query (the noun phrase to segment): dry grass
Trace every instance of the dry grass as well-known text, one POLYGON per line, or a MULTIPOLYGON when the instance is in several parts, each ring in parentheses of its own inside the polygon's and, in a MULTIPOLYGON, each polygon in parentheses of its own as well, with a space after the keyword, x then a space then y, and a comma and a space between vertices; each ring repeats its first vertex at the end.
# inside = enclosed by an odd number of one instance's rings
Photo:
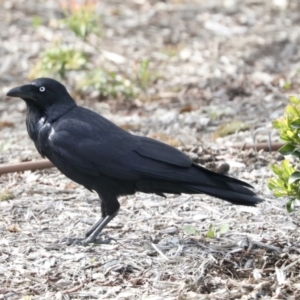
MULTIPOLYGON (((16 199, 0 202, 2 236, 0 243, 2 253, 0 270, 2 299, 18 299, 27 295, 31 299, 219 299, 255 299, 261 297, 265 299, 296 299, 299 295, 299 250, 298 214, 286 214, 283 201, 274 201, 273 197, 265 193, 266 178, 262 169, 256 170, 253 163, 249 166, 244 162, 243 174, 247 177, 256 176, 254 183, 260 194, 267 200, 257 208, 237 207, 206 196, 170 196, 166 199, 151 195, 141 194, 120 199, 122 206, 120 214, 106 229, 98 244, 85 247, 74 245, 68 246, 61 241, 66 237, 81 238, 84 232, 100 216, 100 208, 94 195, 74 184, 54 170, 40 171, 22 174, 11 174, 5 178, 9 190, 14 191, 16 199), (212 238, 205 236, 211 223, 216 226, 226 223, 230 225, 228 232, 212 238), (184 229, 185 224, 197 228, 197 235, 188 235, 184 229)), ((255 158, 256 162, 270 160, 272 156, 261 153, 255 158)), ((243 156, 233 151, 231 159, 243 164, 243 156)), ((227 150, 218 154, 229 155, 227 150)), ((267 167, 263 167, 267 175, 267 167)))

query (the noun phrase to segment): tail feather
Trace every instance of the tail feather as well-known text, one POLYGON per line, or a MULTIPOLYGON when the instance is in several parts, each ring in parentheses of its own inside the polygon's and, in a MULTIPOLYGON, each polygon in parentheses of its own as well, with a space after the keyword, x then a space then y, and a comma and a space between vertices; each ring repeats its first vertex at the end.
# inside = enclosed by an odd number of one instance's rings
MULTIPOLYGON (((196 169, 200 174, 203 173, 213 178, 218 179, 224 181, 228 183, 233 183, 237 184, 241 186, 245 186, 251 188, 253 188, 253 186, 241 180, 231 177, 221 174, 214 172, 210 170, 206 169, 199 165, 193 164, 192 168, 196 169)), ((200 177, 201 179, 201 174, 200 177)))
POLYGON ((182 180, 182 176, 177 180, 164 180, 146 179, 136 182, 136 186, 137 190, 148 193, 155 193, 162 196, 165 193, 179 194, 183 193, 190 194, 205 194, 216 197, 234 204, 239 205, 254 206, 263 201, 251 190, 248 188, 254 188, 246 182, 234 178, 216 173, 194 164, 189 170, 185 180, 182 180), (190 174, 194 175, 192 179, 190 174))
POLYGON ((224 190, 216 188, 199 186, 189 186, 191 192, 196 194, 200 193, 204 193, 221 199, 229 202, 236 205, 255 206, 259 203, 263 201, 263 200, 257 197, 256 196, 252 191, 246 188, 244 188, 244 193, 241 193, 241 189, 240 191, 230 190, 224 190))

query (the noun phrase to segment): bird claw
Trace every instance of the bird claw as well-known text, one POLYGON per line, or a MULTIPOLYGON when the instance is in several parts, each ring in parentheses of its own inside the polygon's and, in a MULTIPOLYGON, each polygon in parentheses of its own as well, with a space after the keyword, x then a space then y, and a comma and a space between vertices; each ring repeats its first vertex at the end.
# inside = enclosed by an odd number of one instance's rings
POLYGON ((87 246, 90 244, 110 244, 114 239, 106 236, 106 238, 104 239, 100 237, 101 235, 94 240, 90 238, 64 238, 56 243, 62 245, 63 244, 69 246, 79 245, 80 246, 87 246))
POLYGON ((110 241, 115 241, 115 239, 108 237, 105 233, 106 239, 102 238, 102 234, 97 237, 98 238, 93 239, 90 237, 85 238, 82 242, 83 247, 84 246, 88 246, 87 245, 92 243, 95 244, 109 244, 112 242, 110 241))

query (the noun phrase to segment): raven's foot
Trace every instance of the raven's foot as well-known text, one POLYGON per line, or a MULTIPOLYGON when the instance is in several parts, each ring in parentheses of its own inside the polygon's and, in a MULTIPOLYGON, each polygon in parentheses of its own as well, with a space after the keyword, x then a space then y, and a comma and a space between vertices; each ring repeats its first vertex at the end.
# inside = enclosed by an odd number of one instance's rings
POLYGON ((112 238, 105 234, 101 234, 96 238, 92 240, 91 241, 90 237, 83 239, 81 243, 84 246, 86 246, 91 243, 96 244, 109 244, 113 241, 117 241, 113 238, 112 238), (104 237, 105 235, 105 239, 104 237))
POLYGON ((115 213, 111 215, 106 215, 108 216, 99 219, 85 234, 85 240, 83 241, 84 245, 86 245, 95 241, 100 234, 101 232, 106 226, 118 213, 118 211, 115 212, 115 213))
POLYGON ((85 238, 81 240, 81 245, 86 246, 90 244, 109 244, 113 241, 115 241, 115 239, 111 238, 105 234, 101 234, 94 238, 91 234, 90 236, 85 238), (102 237, 106 236, 105 237, 105 238, 102 237))
POLYGON ((84 238, 64 238, 56 243, 59 244, 63 244, 69 246, 73 245, 77 245, 86 246, 91 243, 96 244, 109 244, 115 239, 108 237, 109 236, 102 234, 104 235, 99 235, 98 237, 94 239, 84 238), (105 238, 102 238, 102 236, 104 237, 105 235, 105 238))

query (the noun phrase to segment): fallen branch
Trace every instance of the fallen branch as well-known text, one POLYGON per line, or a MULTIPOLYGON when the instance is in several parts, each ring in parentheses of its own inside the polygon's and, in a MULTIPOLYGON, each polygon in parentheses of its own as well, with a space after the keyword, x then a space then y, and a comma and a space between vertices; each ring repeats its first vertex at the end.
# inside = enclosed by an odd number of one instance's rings
POLYGON ((276 143, 271 143, 273 144, 265 143, 258 143, 254 144, 246 143, 237 143, 232 145, 231 148, 233 148, 243 150, 250 149, 254 149, 257 151, 263 150, 268 152, 269 151, 273 151, 271 152, 277 151, 285 144, 278 142, 276 143))
POLYGON ((0 175, 6 174, 7 173, 20 172, 29 170, 33 171, 35 170, 39 170, 49 168, 51 168, 55 166, 48 160, 36 160, 38 161, 33 161, 25 162, 10 164, 4 164, 0 166, 0 175))

